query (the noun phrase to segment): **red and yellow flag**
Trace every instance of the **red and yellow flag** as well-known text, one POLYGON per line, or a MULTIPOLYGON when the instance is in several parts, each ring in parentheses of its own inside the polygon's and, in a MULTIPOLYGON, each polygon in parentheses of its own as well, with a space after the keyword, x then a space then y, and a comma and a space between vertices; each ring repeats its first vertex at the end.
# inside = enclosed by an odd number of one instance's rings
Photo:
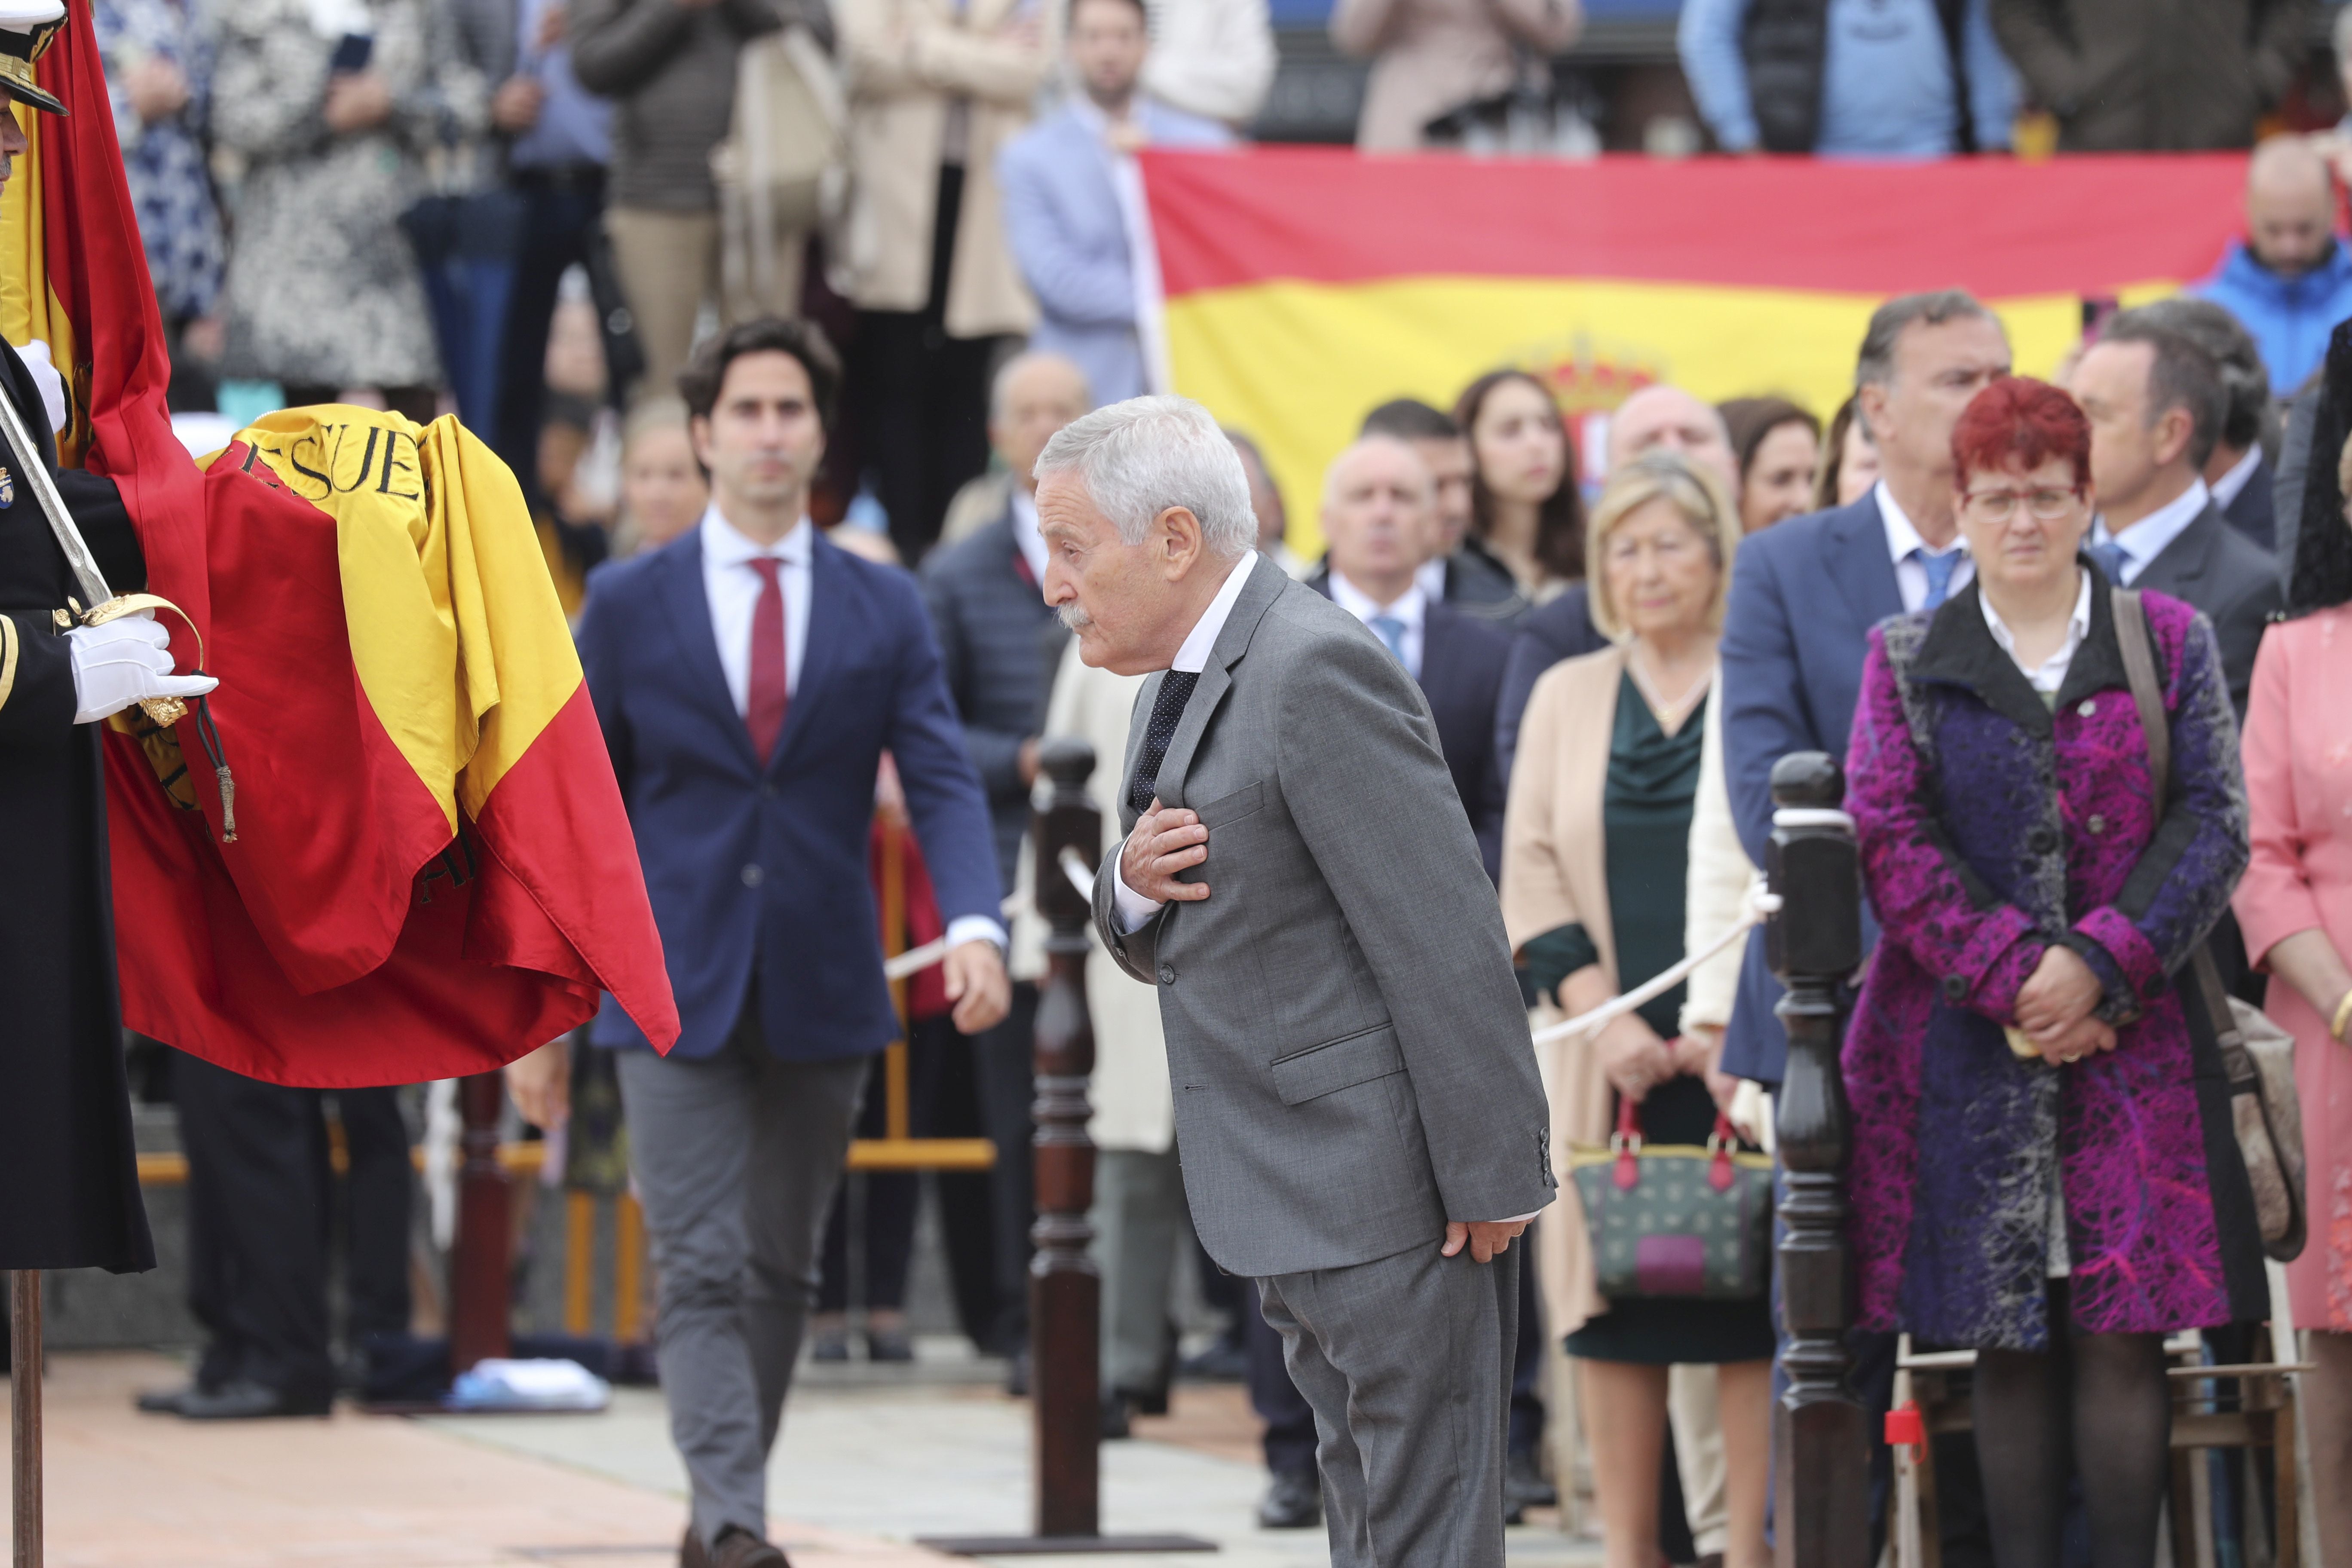
MULTIPOLYGON (((106 735, 109 815, 123 1012, 131 1026, 236 1070, 278 1082, 329 1087, 404 1082, 488 1070, 585 1021, 608 989, 663 1049, 678 1027, 631 832, 555 592, 512 474, 450 418, 420 427, 394 415, 346 406, 289 411, 265 418, 200 470, 173 436, 163 401, 169 362, 127 192, 87 12, 75 4, 68 30, 37 67, 70 117, 26 116, 33 142, 0 205, 0 330, 48 342, 74 404, 62 453, 117 479, 140 532, 152 590, 188 610, 220 689, 208 704, 234 783, 233 807, 189 717, 174 728, 189 772, 170 789, 125 723, 106 735)), ((198 663, 196 637, 174 630, 181 668, 198 663)))
POLYGON ((2021 372, 2047 374, 2079 336, 2083 297, 2154 298, 2209 271, 2238 229, 2244 157, 2076 157, 2035 163, 1992 158, 1911 164, 1769 159, 1512 161, 1443 156, 1362 158, 1349 151, 1264 147, 1238 153, 1145 154, 1147 191, 1160 252, 1173 385, 1259 440, 1289 502, 1294 547, 1319 548, 1314 502, 1323 468, 1376 403, 1410 395, 1444 407, 1479 373, 1507 364, 1529 369, 1552 387, 1572 421, 1609 411, 1639 385, 1669 381, 1708 399, 1778 392, 1828 415, 1851 388, 1855 351, 1870 310, 1891 294, 1961 286, 1987 300, 2006 321, 2021 372))

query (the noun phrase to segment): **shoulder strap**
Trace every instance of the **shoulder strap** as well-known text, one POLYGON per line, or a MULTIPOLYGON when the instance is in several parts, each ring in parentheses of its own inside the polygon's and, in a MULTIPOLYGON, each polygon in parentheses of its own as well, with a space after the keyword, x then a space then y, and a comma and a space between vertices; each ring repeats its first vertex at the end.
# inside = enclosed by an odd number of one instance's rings
POLYGON ((2164 709, 2153 647, 2141 595, 2136 591, 2115 586, 2110 592, 2111 609, 2123 664, 2147 740, 2154 796, 2160 816, 2162 803, 2167 799, 2169 781, 2169 721, 2164 709))
MULTIPOLYGON (((2153 647, 2142 597, 2135 589, 2111 588, 2111 607, 2124 667, 2147 741, 2154 797, 2160 816, 2168 787, 2170 725, 2163 706, 2153 647)), ((2209 944, 2200 942, 2192 955, 2193 972, 2217 1039, 2222 1047, 2227 1070, 2233 1081, 2252 1071, 2252 1061, 2243 1058, 2242 1039, 2209 944)))

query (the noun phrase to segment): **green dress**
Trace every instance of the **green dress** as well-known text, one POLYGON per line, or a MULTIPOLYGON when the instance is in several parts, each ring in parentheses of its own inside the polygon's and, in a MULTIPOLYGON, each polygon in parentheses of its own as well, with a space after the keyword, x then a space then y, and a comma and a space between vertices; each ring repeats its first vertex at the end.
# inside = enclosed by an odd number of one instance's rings
MULTIPOLYGON (((1700 766, 1706 700, 1670 737, 1663 730, 1630 673, 1621 679, 1603 801, 1605 870, 1620 986, 1629 991, 1679 962, 1684 954, 1688 838, 1700 766)), ((1625 1300, 1566 1337, 1567 1353, 1583 1358, 1654 1364, 1728 1363, 1769 1359, 1775 1350, 1768 1298, 1761 1296, 1749 1302, 1659 1298, 1625 1300)), ((1682 1075, 1653 1090, 1640 1107, 1643 1138, 1652 1143, 1704 1144, 1714 1130, 1717 1110, 1702 1079, 1682 1075)), ((1532 940, 1524 949, 1532 982, 1547 993, 1575 970, 1598 961, 1598 949, 1581 925, 1570 923, 1532 940)), ((1661 1037, 1675 1037, 1685 988, 1679 984, 1637 1009, 1661 1037)))

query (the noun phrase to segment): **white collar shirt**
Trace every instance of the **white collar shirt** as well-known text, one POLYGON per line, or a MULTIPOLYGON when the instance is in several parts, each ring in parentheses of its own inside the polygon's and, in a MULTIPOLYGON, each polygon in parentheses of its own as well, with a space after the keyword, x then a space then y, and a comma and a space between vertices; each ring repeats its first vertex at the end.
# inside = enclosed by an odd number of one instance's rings
POLYGON ((1402 624, 1398 653, 1408 673, 1419 681, 1425 648, 1426 595, 1417 582, 1391 604, 1380 604, 1335 569, 1330 573, 1328 581, 1333 601, 1369 626, 1376 616, 1388 616, 1402 624))
POLYGON ((1042 537, 1041 527, 1034 496, 1015 483, 1011 494, 1010 510, 1013 536, 1022 558, 1029 569, 1033 583, 1042 584, 1048 563, 1047 547, 1042 537))
POLYGON ((1979 595, 1983 616, 1996 644, 2012 658, 2037 693, 2055 694, 2063 686, 2073 659, 2088 635, 2091 617, 2091 574, 2078 570, 2078 595, 2069 621, 2067 637, 2058 651, 2038 667, 2028 668, 2018 656, 2013 635, 1999 615, 1989 595, 1979 595))
POLYGON ((2194 479, 2182 494, 2118 532, 2110 531, 2103 516, 2095 522, 2092 536, 2095 542, 2116 544, 2124 554, 2120 585, 2129 585, 2206 510, 2213 496, 2201 477, 2194 479))
MULTIPOLYGON (((1917 611, 1925 605, 1930 586, 1926 566, 1912 554, 1914 551, 1933 552, 1883 480, 1874 487, 1873 494, 1879 510, 1903 606, 1906 612, 1917 611)), ((1946 588, 1947 599, 1959 593, 1973 578, 1973 562, 1967 556, 1965 542, 1956 538, 1949 548, 1962 552, 1946 588)))
POLYGON ((714 500, 699 522, 704 586, 717 648, 731 700, 739 715, 749 714, 752 624, 763 581, 752 562, 771 557, 782 563, 778 575, 784 604, 785 675, 788 694, 797 693, 806 646, 812 593, 811 577, 814 529, 805 515, 782 540, 768 547, 756 543, 726 521, 714 500))
POLYGON ((1434 603, 1444 602, 1448 556, 1439 555, 1423 563, 1416 573, 1417 584, 1428 602, 1434 603))
POLYGON ((2224 509, 2232 505, 2250 482, 2263 460, 2262 449, 2258 446, 2249 449, 2231 468, 2210 484, 2210 496, 2215 504, 2224 509))
POLYGON ((1210 655, 1257 560, 1256 552, 1245 552, 1234 567, 1174 656, 1170 668, 1174 670, 1198 673, 1204 670, 1210 655))

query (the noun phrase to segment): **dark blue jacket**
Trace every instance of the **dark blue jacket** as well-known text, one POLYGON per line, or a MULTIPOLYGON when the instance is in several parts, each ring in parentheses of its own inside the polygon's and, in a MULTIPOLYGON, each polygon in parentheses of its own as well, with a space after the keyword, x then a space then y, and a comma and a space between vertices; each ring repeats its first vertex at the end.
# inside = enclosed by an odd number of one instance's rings
MULTIPOLYGON (((814 540, 804 662, 779 742, 762 768, 724 681, 703 584, 699 528, 656 552, 602 568, 592 576, 577 638, 587 680, 633 827, 683 1027, 674 1054, 693 1059, 716 1053, 733 1028, 755 976, 767 1048, 782 1059, 814 1061, 877 1052, 898 1033, 886 984, 867 856, 877 767, 883 751, 892 752, 943 919, 1001 913, 985 804, 941 677, 940 661, 913 577, 814 540)), ((644 1047, 644 1036, 608 999, 593 1032, 598 1045, 644 1047)))
MULTIPOLYGON (((1866 495, 1853 505, 1789 520, 1744 539, 1737 554, 1720 650, 1725 764, 1733 821, 1750 861, 1761 868, 1771 830, 1770 771, 1781 755, 1816 750, 1843 760, 1860 689, 1870 628, 1904 608, 1875 496, 1866 495)), ((1764 964, 1762 927, 1751 933, 1723 1056, 1723 1070, 1774 1085, 1783 1077, 1787 1038, 1772 1009, 1781 990, 1764 964)), ((1865 910, 1865 941, 1874 942, 1876 931, 1865 910)))
POLYGON ((2352 315, 2352 251, 2339 238, 2318 268, 2291 279, 2282 277, 2259 262, 2242 243, 2232 244, 2219 269, 2189 291, 2227 308, 2256 342, 2277 398, 2290 398, 2322 363, 2333 327, 2352 315))

